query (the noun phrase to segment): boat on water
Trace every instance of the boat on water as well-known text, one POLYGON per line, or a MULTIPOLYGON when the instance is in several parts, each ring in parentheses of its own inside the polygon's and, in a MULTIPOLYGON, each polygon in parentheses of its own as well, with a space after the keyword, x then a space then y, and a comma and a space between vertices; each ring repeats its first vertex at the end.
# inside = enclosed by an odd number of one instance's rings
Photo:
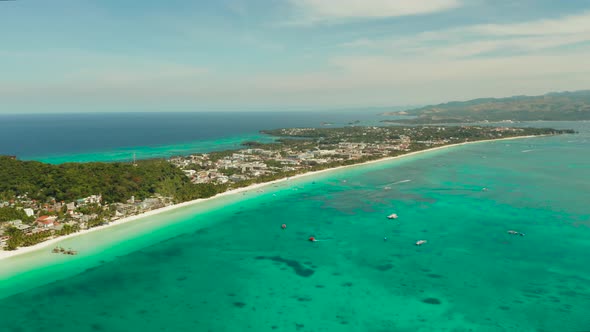
POLYGON ((507 233, 513 235, 518 235, 523 236, 526 234, 513 230, 508 230, 507 233))
POLYGON ((389 219, 397 219, 398 217, 399 216, 395 213, 393 213, 389 215, 386 217, 389 219))
POLYGON ((386 186, 382 189, 387 190, 391 190, 391 187, 390 186, 386 186))
POLYGON ((420 246, 428 242, 426 241, 428 240, 420 240, 415 243, 416 246, 420 246))

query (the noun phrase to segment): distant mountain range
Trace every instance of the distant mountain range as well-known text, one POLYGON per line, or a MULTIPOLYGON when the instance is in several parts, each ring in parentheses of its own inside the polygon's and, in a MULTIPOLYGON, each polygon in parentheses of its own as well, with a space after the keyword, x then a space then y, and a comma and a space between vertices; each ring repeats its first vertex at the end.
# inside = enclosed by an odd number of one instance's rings
POLYGON ((382 122, 410 123, 421 124, 478 122, 487 121, 493 122, 504 121, 535 121, 539 120, 554 121, 590 120, 590 89, 585 91, 550 93, 540 96, 516 96, 505 98, 483 98, 460 102, 456 101, 437 105, 429 106, 404 111, 381 113, 385 115, 402 115, 411 116, 413 118, 384 120, 382 122))

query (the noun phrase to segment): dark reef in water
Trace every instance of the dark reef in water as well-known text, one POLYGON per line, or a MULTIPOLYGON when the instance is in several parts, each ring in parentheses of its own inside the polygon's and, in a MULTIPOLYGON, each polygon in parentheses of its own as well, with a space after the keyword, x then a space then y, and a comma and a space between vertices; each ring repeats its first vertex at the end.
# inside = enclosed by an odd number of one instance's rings
POLYGON ((234 302, 233 304, 235 307, 242 308, 247 304, 243 302, 234 302))
POLYGON ((377 266, 375 268, 380 271, 387 271, 393 268, 394 266, 393 264, 387 263, 389 264, 385 264, 377 266))
POLYGON ((283 258, 279 256, 268 257, 264 256, 257 256, 256 258, 257 260, 261 260, 265 259, 275 261, 273 262, 278 262, 283 263, 292 268, 297 275, 303 277, 309 277, 314 274, 315 270, 307 268, 302 265, 302 264, 295 260, 291 260, 283 258))
POLYGON ((96 323, 94 323, 90 325, 91 329, 94 331, 101 331, 105 329, 101 325, 97 323, 96 323))
POLYGON ((439 299, 435 298, 427 298, 422 300, 422 302, 429 304, 431 304, 438 305, 442 303, 439 299))

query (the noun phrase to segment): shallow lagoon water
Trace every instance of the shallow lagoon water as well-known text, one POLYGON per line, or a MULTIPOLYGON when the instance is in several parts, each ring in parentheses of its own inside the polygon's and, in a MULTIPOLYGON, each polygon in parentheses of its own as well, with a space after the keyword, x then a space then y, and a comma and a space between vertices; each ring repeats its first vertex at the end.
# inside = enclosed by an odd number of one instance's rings
MULTIPOLYGON (((474 144, 394 161, 332 172, 282 183, 265 189, 263 193, 252 192, 199 208, 189 208, 155 218, 145 225, 130 223, 109 238, 96 238, 86 254, 30 272, 27 283, 36 287, 0 299, 1 331, 379 331, 578 331, 590 328, 590 267, 586 256, 590 249, 590 185, 589 130, 577 135, 474 144), (400 219, 391 222, 384 217, 395 211, 400 219), (514 237, 505 231, 514 229, 527 235, 514 237), (429 241, 419 248, 413 244, 421 238, 429 241), (313 235, 319 242, 306 241, 313 235)), ((2 280, 1 284, 17 286, 19 276, 2 280)))

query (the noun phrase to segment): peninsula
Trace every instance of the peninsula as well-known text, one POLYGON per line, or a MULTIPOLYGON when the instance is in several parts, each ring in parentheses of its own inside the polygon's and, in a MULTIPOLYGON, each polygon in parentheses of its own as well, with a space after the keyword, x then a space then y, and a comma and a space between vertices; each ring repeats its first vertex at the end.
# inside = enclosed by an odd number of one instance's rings
POLYGON ((262 132, 277 137, 277 141, 273 143, 245 142, 242 149, 174 157, 169 159, 144 160, 131 163, 75 163, 52 165, 31 161, 21 161, 13 157, 0 157, 0 249, 12 250, 113 223, 165 207, 170 208, 177 204, 214 196, 228 191, 274 181, 306 173, 389 158, 446 146, 479 141, 543 135, 574 133, 570 130, 527 128, 458 126, 438 126, 410 127, 393 126, 389 127, 299 128, 269 130, 262 132))
POLYGON ((477 122, 507 122, 530 121, 567 121, 590 120, 590 90, 573 92, 551 93, 540 96, 517 96, 506 98, 485 98, 459 102, 458 101, 397 112, 391 112, 383 113, 384 116, 412 116, 407 118, 397 119, 385 119, 381 122, 412 124, 470 123, 477 122))

